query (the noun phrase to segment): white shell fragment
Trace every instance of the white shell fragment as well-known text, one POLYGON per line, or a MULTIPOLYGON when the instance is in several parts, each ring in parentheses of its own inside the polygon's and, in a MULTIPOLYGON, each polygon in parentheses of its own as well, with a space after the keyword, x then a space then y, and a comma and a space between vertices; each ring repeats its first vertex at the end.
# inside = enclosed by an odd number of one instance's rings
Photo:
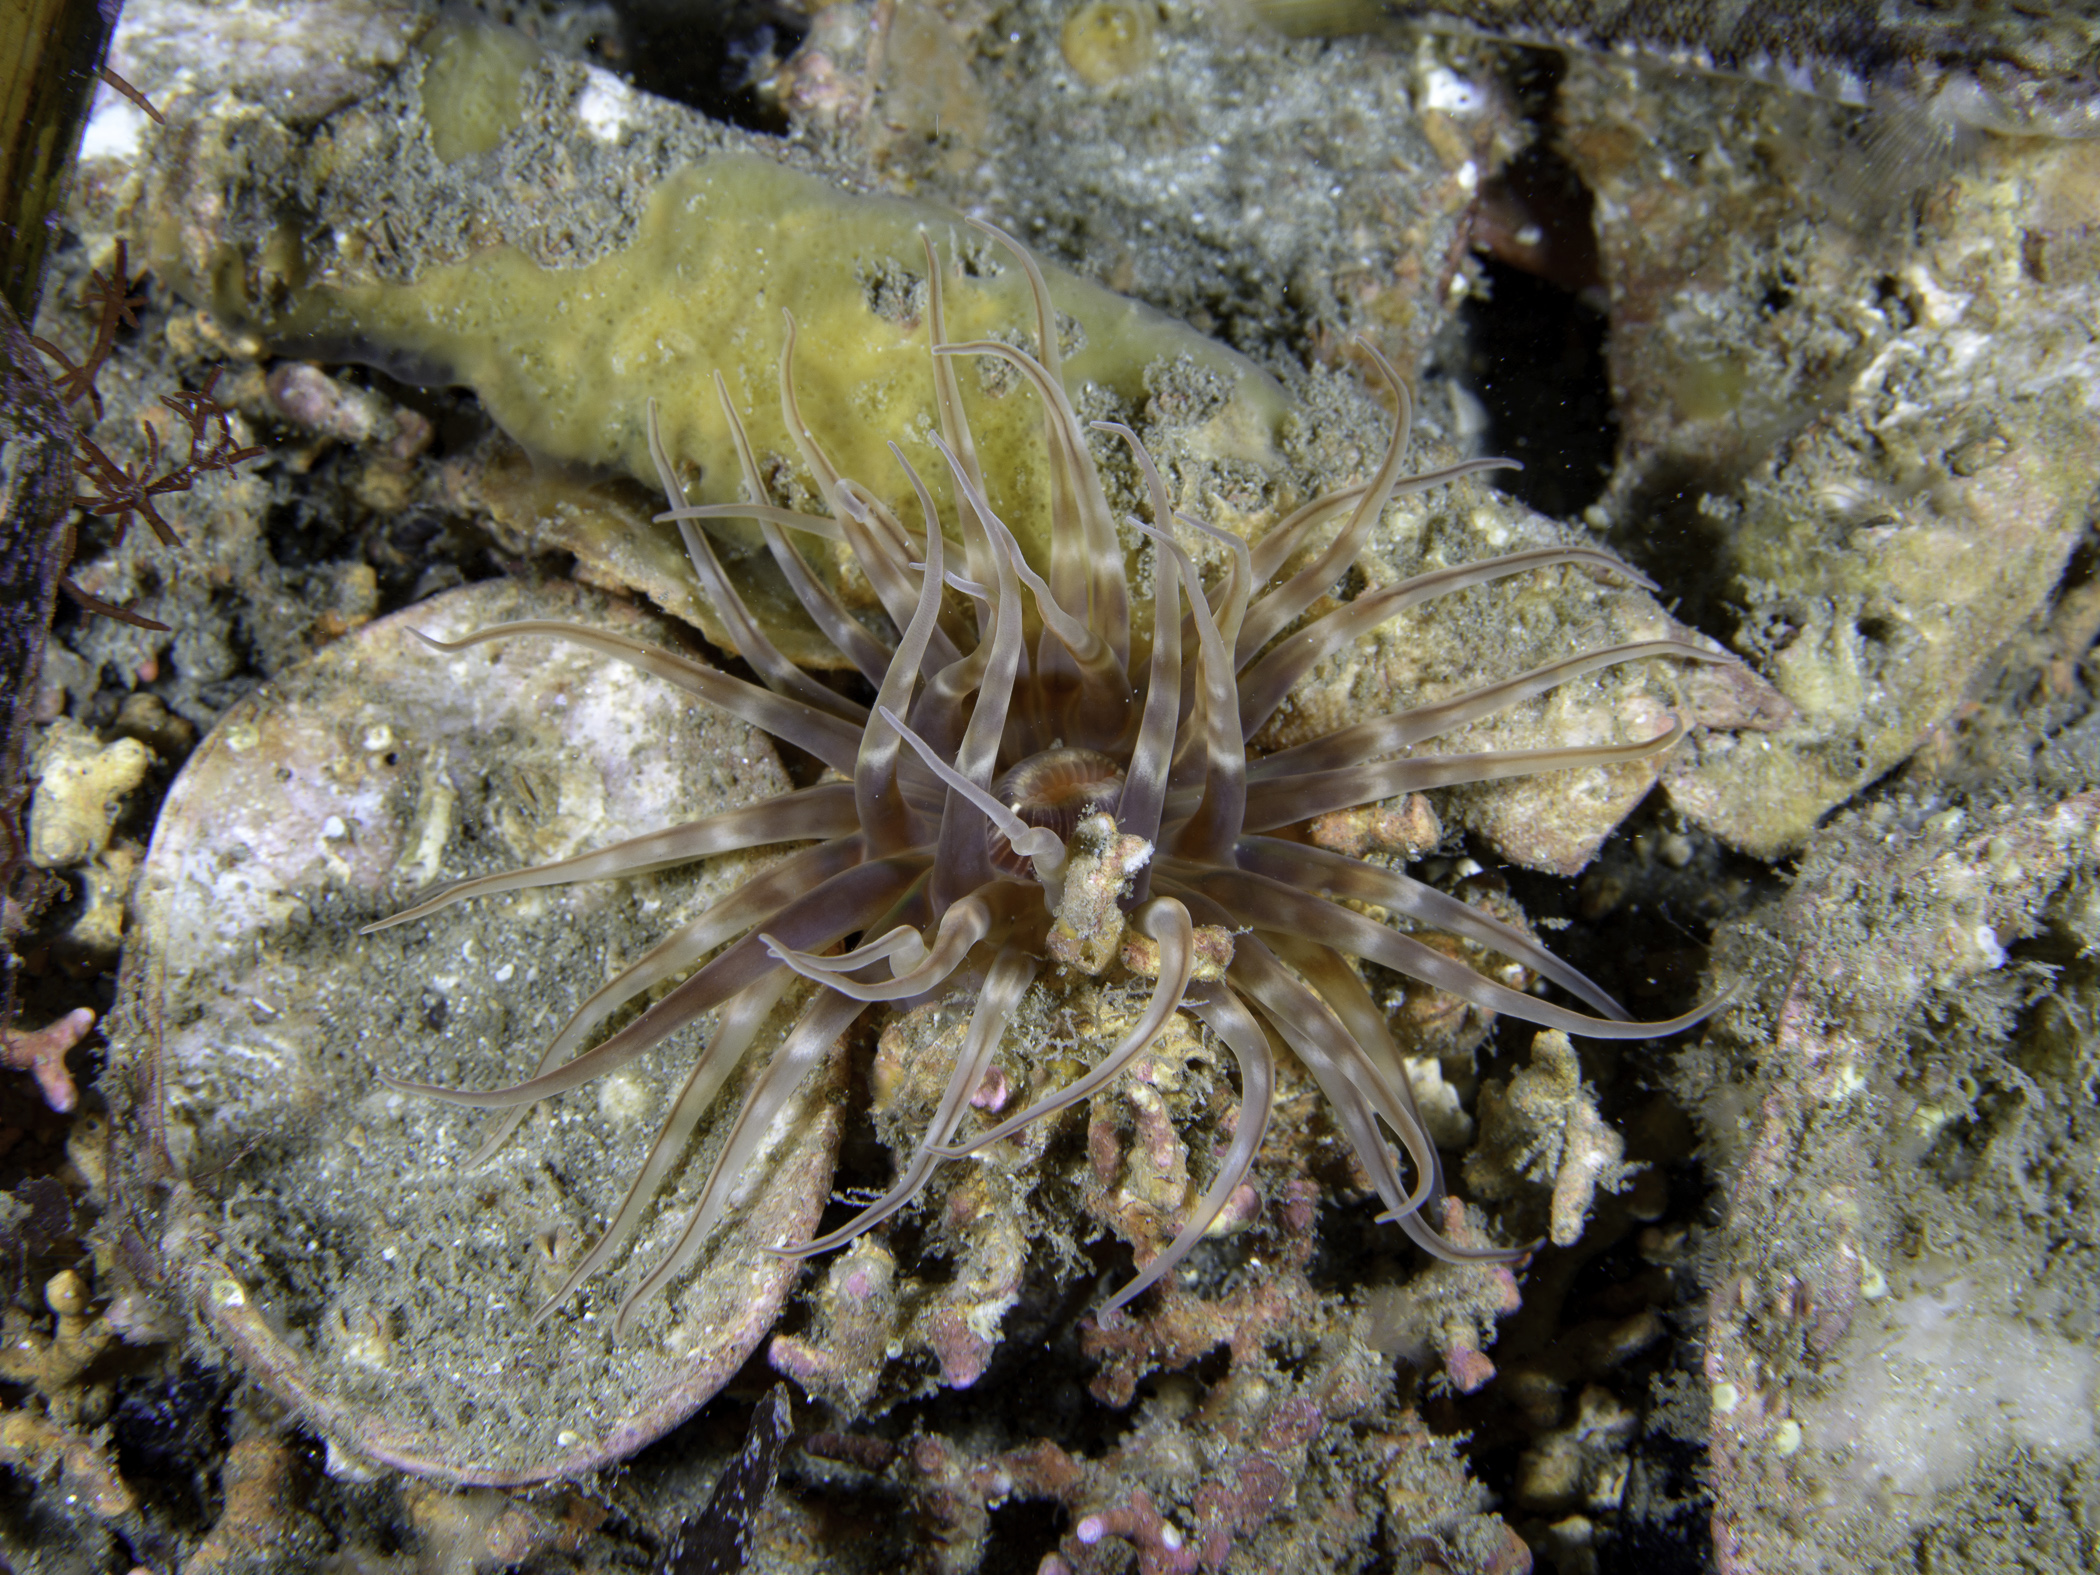
MULTIPOLYGON (((767 740, 655 679, 553 639, 520 636, 449 657, 428 650, 410 631, 451 639, 504 620, 559 618, 662 641, 661 622, 577 586, 471 585, 367 627, 231 709, 171 790, 143 873, 111 1099, 127 1130, 165 1133, 165 1151, 140 1143, 122 1182, 167 1278, 259 1380, 357 1456, 458 1481, 517 1483, 570 1475, 631 1452, 685 1418, 737 1371, 770 1327, 797 1269, 758 1244, 806 1237, 823 1202, 837 1139, 836 1062, 806 1089, 796 1117, 696 1270, 642 1307, 624 1345, 612 1343, 612 1309, 637 1265, 656 1261, 678 1228, 711 1149, 708 1126, 628 1253, 541 1324, 534 1315, 613 1213, 703 1035, 690 1029, 631 1066, 622 1086, 640 1110, 608 1113, 595 1089, 548 1102, 478 1171, 464 1166, 497 1115, 386 1089, 379 1073, 480 1090, 521 1081, 575 1005, 641 951, 763 866, 762 853, 647 877, 486 897, 368 937, 358 931, 446 881, 566 856, 789 788, 767 740)), ((740 1077, 718 1102, 718 1117, 741 1101, 740 1077)))

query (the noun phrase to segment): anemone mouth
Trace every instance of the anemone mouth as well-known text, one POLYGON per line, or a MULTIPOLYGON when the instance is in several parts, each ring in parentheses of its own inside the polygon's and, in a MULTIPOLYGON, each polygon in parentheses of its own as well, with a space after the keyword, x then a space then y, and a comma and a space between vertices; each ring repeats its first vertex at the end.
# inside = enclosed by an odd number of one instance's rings
MULTIPOLYGON (((992 794, 1026 825, 1050 832, 1062 842, 1068 841, 1084 816, 1104 807, 1112 809, 1120 797, 1125 779, 1122 765, 1111 755, 1090 749, 1056 745, 1010 767, 993 786, 992 794)), ((1026 879, 1031 866, 999 828, 987 826, 988 850, 994 867, 1010 877, 1026 879)))
POLYGON ((634 1232, 740 1058, 765 1058, 671 1251, 626 1294, 617 1327, 700 1252, 804 1076, 870 1004, 925 1002, 971 980, 970 1022, 927 1131, 888 1192, 829 1235, 773 1249, 797 1257, 840 1246, 909 1205, 937 1166, 1053 1115, 1109 1085, 1183 1009, 1196 1016, 1238 1067, 1242 1115, 1214 1176, 1175 1237, 1107 1305, 1117 1309, 1176 1268, 1246 1180, 1268 1124, 1278 1054, 1293 1053, 1319 1085, 1391 1218, 1425 1250, 1450 1261, 1515 1258, 1525 1250, 1456 1246, 1427 1223, 1444 1181, 1390 1028, 1349 959, 1376 962, 1491 1012, 1593 1038, 1644 1038, 1688 1027, 1711 1009, 1644 1024, 1522 931, 1401 873, 1271 834, 1318 815, 1433 787, 1644 759, 1674 746, 1683 727, 1627 742, 1560 750, 1419 754, 1416 745, 1600 668, 1649 659, 1726 660, 1686 642, 1656 639, 1584 652, 1449 699, 1399 710, 1252 761, 1246 746, 1316 664, 1410 606, 1517 575, 1558 567, 1645 581, 1594 548, 1547 546, 1418 575, 1314 612, 1362 551, 1390 500, 1510 463, 1488 459, 1406 476, 1409 390, 1373 347, 1363 347, 1398 407, 1390 444, 1373 477, 1305 504, 1253 544, 1176 511, 1153 457, 1128 426, 1097 426, 1129 450, 1150 515, 1130 518, 1153 592, 1149 633, 1133 630, 1131 563, 1060 371, 1049 291, 1029 252, 1005 233, 980 225, 1027 274, 1035 307, 1035 353, 998 341, 948 342, 940 258, 926 238, 927 313, 939 433, 930 437, 952 492, 953 540, 928 484, 894 443, 916 500, 917 527, 834 467, 795 400, 791 317, 780 362, 780 409, 827 514, 776 505, 722 379, 716 391, 740 455, 749 502, 689 507, 651 415, 651 453, 697 577, 758 683, 622 638, 556 623, 496 625, 439 650, 528 634, 568 639, 665 679, 817 757, 836 779, 557 863, 463 883, 383 922, 399 924, 471 896, 637 873, 765 844, 801 846, 664 941, 583 1003, 524 1082, 479 1093, 388 1081, 460 1104, 506 1111, 476 1157, 492 1153, 534 1104, 630 1062, 709 1011, 717 1023, 614 1220, 543 1308, 543 1317, 606 1264, 634 1232), (950 1141, 1045 962, 1100 970, 1128 924, 1154 948, 1150 995, 1128 1031, 1084 1076, 959 1143, 950 1141), (1044 407, 1047 564, 1031 564, 990 502, 954 369, 963 356, 997 358, 1044 407), (876 691, 866 708, 817 682, 778 652, 720 567, 704 522, 751 519, 810 618, 876 691), (1358 909, 1367 903, 1517 960, 1588 1004, 1595 1016, 1520 993, 1358 909), (849 558, 888 614, 888 631, 870 630, 809 564, 802 542, 849 558), (785 1037, 762 1045, 763 1027, 797 975, 823 985, 785 1037), (1182 542, 1203 535, 1225 548, 1225 572, 1207 584, 1182 542), (1112 816, 1115 837, 1069 846, 1087 814, 1112 816), (608 1016, 652 992, 654 1004, 592 1045, 608 1016))

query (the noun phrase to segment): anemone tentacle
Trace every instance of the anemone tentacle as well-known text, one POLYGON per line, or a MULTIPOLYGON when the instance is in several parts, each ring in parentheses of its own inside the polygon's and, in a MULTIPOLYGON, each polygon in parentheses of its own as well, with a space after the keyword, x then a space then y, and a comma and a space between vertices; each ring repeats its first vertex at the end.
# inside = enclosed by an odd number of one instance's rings
MULTIPOLYGON (((830 713, 854 723, 864 720, 864 712, 845 697, 817 682, 780 652, 751 613, 720 564, 706 531, 690 519, 679 519, 678 528, 701 588, 724 621, 736 650, 764 679, 766 687, 819 713, 830 713)), ((686 500, 674 464, 663 444, 652 399, 647 408, 648 445, 659 480, 674 508, 686 500)))
POLYGON ((1408 876, 1316 846, 1251 835, 1242 839, 1235 849, 1236 862, 1243 870, 1275 879, 1319 896, 1375 903, 1389 911, 1502 953, 1588 1002, 1606 1017, 1626 1022, 1630 1015, 1596 984, 1517 927, 1408 876))
POLYGON ((862 729, 837 716, 721 673, 654 646, 608 632, 556 621, 524 620, 488 627, 448 643, 417 633, 423 643, 448 655, 502 637, 542 635, 582 645, 664 680, 778 738, 795 744, 842 773, 850 772, 862 729))
POLYGON ((1416 755, 1297 776, 1270 777, 1249 788, 1243 823, 1245 832, 1265 831, 1301 822, 1326 813, 1435 788, 1502 780, 1556 770, 1627 764, 1668 752, 1684 737, 1684 724, 1675 721, 1669 729, 1652 737, 1623 744, 1575 746, 1566 748, 1475 752, 1452 755, 1416 755))
POLYGON ((731 1124, 726 1141, 671 1251, 621 1301, 615 1319, 615 1337, 623 1337, 635 1307, 674 1277, 704 1245, 710 1232, 726 1211, 730 1191, 763 1144, 775 1116, 788 1105, 803 1081, 823 1060, 864 1008, 861 1003, 828 991, 820 991, 774 1053, 731 1124))
MULTIPOLYGON (((586 999, 575 1011, 543 1053, 532 1075, 543 1076, 570 1058, 582 1046, 594 1028, 621 1007, 667 981, 683 976, 719 945, 743 932, 760 918, 775 913, 791 896, 861 863, 861 838, 846 835, 802 849, 757 875, 695 919, 677 929, 586 999)), ((470 1170, 490 1159, 530 1113, 530 1103, 510 1107, 466 1163, 470 1170)))
POLYGON ((1664 639, 1630 643, 1577 654, 1440 702, 1413 707, 1332 732, 1316 740, 1262 757, 1250 764, 1250 777, 1299 776, 1343 768, 1348 764, 1390 754, 1501 711, 1593 671, 1653 657, 1668 657, 1702 663, 1723 663, 1728 659, 1684 641, 1664 639))
POLYGON ((844 1226, 797 1247, 780 1249, 782 1256, 805 1257, 829 1251, 858 1237, 910 1203, 931 1176, 935 1164, 948 1155, 938 1142, 940 1135, 953 1127, 965 1104, 981 1082, 1010 1021, 1040 965, 1025 949, 1004 943, 995 957, 972 1013, 963 1048, 947 1082, 941 1101, 927 1135, 894 1186, 844 1226))
POLYGON ((720 1011, 715 1031, 699 1055, 611 1222, 558 1289, 545 1299, 535 1316, 543 1321, 614 1255, 640 1225, 650 1203, 682 1153, 693 1132, 793 984, 794 975, 777 970, 750 985, 726 1002, 720 1011))
MULTIPOLYGON (((865 626, 856 621, 829 585, 816 576, 796 545, 784 535, 779 521, 761 515, 757 517, 762 536, 794 595, 833 648, 844 654, 869 683, 880 683, 892 660, 893 651, 865 626)), ((754 502, 765 496, 762 473, 723 375, 718 371, 713 375, 716 393, 738 455, 745 489, 754 502)), ((784 314, 790 347, 795 333, 792 316, 784 314)))
POLYGON ((1453 1244, 1425 1216, 1444 1194, 1441 1161, 1415 1102, 1402 1052, 1351 959, 1391 968, 1490 1012, 1593 1037, 1625 1039, 1676 1032, 1705 1013, 1645 1024, 1524 931, 1402 873, 1275 834, 1312 817, 1431 787, 1645 759, 1677 743, 1682 722, 1644 740, 1561 749, 1414 754, 1416 746, 1597 671, 1638 661, 1723 659, 1680 639, 1650 639, 1576 653, 1469 692, 1403 708, 1262 758, 1249 742, 1316 664, 1414 605, 1541 570, 1648 582, 1596 548, 1554 545, 1422 573, 1307 618, 1358 558, 1391 500, 1514 463, 1488 458, 1406 475, 1412 394, 1376 349, 1362 347, 1395 406, 1390 444, 1370 479, 1306 502, 1253 544, 1175 509, 1158 465, 1129 425, 1095 423, 1135 465, 1146 516, 1117 521, 1063 377, 1048 286, 1026 247, 980 224, 1017 261, 1033 303, 1034 347, 948 337, 942 264, 928 237, 925 323, 936 419, 922 438, 947 476, 953 539, 921 470, 891 444, 917 505, 917 529, 832 462, 796 399, 794 319, 786 315, 777 389, 783 421, 825 513, 778 504, 723 378, 714 387, 738 456, 744 502, 690 505, 650 409, 649 451, 695 575, 756 685, 633 640, 546 622, 503 624, 433 648, 452 653, 511 635, 565 638, 647 671, 817 757, 839 779, 542 866, 455 883, 372 928, 406 922, 463 899, 647 872, 744 848, 802 844, 668 937, 580 1005, 525 1080, 506 1088, 464 1092, 388 1078, 390 1086, 503 1113, 475 1158, 487 1158, 537 1100, 573 1090, 711 1016, 713 1025, 617 1213, 542 1311, 564 1302, 624 1249, 740 1063, 765 1056, 672 1247, 621 1300, 617 1328, 700 1252, 805 1076, 867 1009, 976 995, 933 1118, 887 1193, 835 1230, 768 1249, 801 1258, 840 1246, 908 1207, 942 1163, 975 1154, 1106 1089, 1185 1010, 1228 1052, 1239 1074, 1239 1114, 1230 1141, 1174 1237, 1106 1305, 1116 1310, 1175 1272, 1249 1182, 1273 1108, 1279 1054, 1294 1054, 1319 1085, 1391 1219, 1428 1252, 1456 1262, 1512 1258, 1526 1249, 1453 1244), (1090 1071, 975 1132, 957 1131, 1062 927, 1127 919, 1158 954, 1144 1006, 1090 1071), (993 505, 954 369, 967 357, 996 357, 1043 407, 1048 562, 1033 564, 993 505), (749 519, 815 627, 872 692, 865 707, 789 662, 742 600, 710 543, 709 521, 749 519), (1093 814, 1143 845, 1110 916, 1091 917, 1065 891, 1080 819, 1093 814), (1520 963, 1601 1014, 1594 1016, 1506 987, 1404 932, 1410 923, 1450 932, 1520 963), (827 553, 863 575, 890 627, 864 622, 821 570, 827 553), (1218 539, 1228 563, 1208 588, 1177 531, 1218 539), (1230 962, 1199 977, 1197 929, 1233 932, 1230 962), (1150 631, 1132 629, 1130 582, 1150 557, 1150 631), (645 1011, 588 1045, 617 1009, 660 990, 645 1011), (1349 904, 1376 903, 1397 922, 1374 922, 1349 904), (1127 563, 1119 522, 1143 544, 1127 563))
POLYGON ((1229 1050, 1240 1075, 1241 1100, 1233 1137, 1211 1181, 1175 1238, 1103 1306, 1104 1315, 1118 1311, 1176 1268, 1211 1230, 1249 1174, 1268 1127, 1273 1104, 1275 1071, 1273 1054, 1258 1022, 1229 988, 1194 986, 1185 1004, 1229 1050))
POLYGON ((1130 1030, 1093 1069, 1070 1084, 966 1142, 934 1148, 941 1158, 962 1159, 1080 1101, 1106 1086, 1152 1043, 1184 1000, 1193 972, 1193 932, 1187 907, 1173 898, 1155 899, 1134 916, 1137 926, 1160 945, 1159 975, 1149 1001, 1130 1030))

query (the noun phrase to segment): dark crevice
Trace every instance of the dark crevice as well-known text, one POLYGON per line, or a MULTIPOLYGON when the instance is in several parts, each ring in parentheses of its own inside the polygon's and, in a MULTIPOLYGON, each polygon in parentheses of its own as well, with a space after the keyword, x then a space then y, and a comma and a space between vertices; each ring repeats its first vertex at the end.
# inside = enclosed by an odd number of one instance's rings
MULTIPOLYGON (((1702 1448, 1684 1441, 1686 1395, 1703 1396, 1695 1335, 1704 1294, 1698 1243, 1711 1223, 1712 1179, 1700 1162, 1697 1126, 1668 1090, 1679 1040, 1576 1041, 1583 1070, 1605 1122, 1628 1139, 1627 1160, 1642 1167, 1626 1192, 1599 1196, 1582 1241, 1571 1249, 1544 1247, 1519 1271, 1524 1306, 1500 1324, 1492 1353, 1499 1379, 1473 1395, 1446 1394, 1424 1411, 1438 1431, 1460 1439, 1471 1475, 1501 1500, 1504 1514, 1531 1543, 1540 1575, 1575 1573, 1555 1560, 1552 1527, 1568 1511, 1523 1499, 1520 1484, 1539 1477, 1525 1455, 1574 1422, 1584 1394, 1594 1385, 1638 1418, 1625 1450, 1630 1472, 1621 1500, 1608 1509, 1581 1509, 1592 1525, 1581 1568, 1667 1575, 1710 1567, 1709 1504, 1702 1448), (1640 1317, 1660 1320, 1650 1340, 1624 1356, 1582 1355, 1583 1344, 1640 1317), (1561 1386, 1550 1416, 1531 1411, 1542 1375, 1561 1386)), ((1780 880, 1768 867, 1730 852, 1680 819, 1659 790, 1635 810, 1578 882, 1508 868, 1499 872, 1554 951, 1593 977, 1641 1019, 1673 1015, 1700 1000, 1706 945, 1714 927, 1771 897, 1780 880)), ((1478 1062, 1483 1078, 1504 1078, 1531 1061, 1535 1026, 1504 1018, 1478 1062)))
POLYGON ((1460 313, 1468 334, 1462 380, 1488 413, 1484 449, 1522 462, 1524 469, 1499 474, 1496 485, 1527 505, 1556 519, 1575 519, 1603 494, 1620 438, 1604 361, 1605 318, 1559 288, 1489 257, 1480 262, 1490 294, 1470 297, 1460 313))
POLYGON ((1743 477, 1737 469, 1678 454, 1661 453, 1649 456, 1635 484, 1613 495, 1610 548, 1667 587, 1674 616, 1729 646, 1743 622, 1735 548, 1736 522, 1730 511, 1713 512, 1707 499, 1733 497, 1743 477))
POLYGON ((230 1375, 183 1363, 170 1377, 148 1376, 122 1381, 111 1421, 112 1441, 122 1478, 158 1501, 174 1523, 185 1531, 200 1532, 214 1521, 219 1509, 215 1466, 224 1447, 222 1401, 234 1385, 230 1375))
MULTIPOLYGON (((1716 924, 1739 917, 1784 888, 1784 878, 1767 865, 1735 852, 1676 813, 1662 788, 1653 791, 1605 842, 1577 882, 1508 865, 1497 870, 1548 946, 1563 960, 1582 970, 1642 1019, 1669 1017, 1694 1005, 1707 945, 1716 924)), ((1528 1043, 1531 1028, 1517 1023, 1510 1029, 1515 1043, 1528 1043)))
POLYGON ((789 129, 786 115, 762 88, 776 66, 797 48, 808 31, 806 18, 774 0, 724 0, 718 4, 697 7, 682 0, 612 0, 620 26, 620 52, 630 80, 639 88, 684 104, 712 118, 761 133, 779 135, 789 129))
POLYGON ((1482 285, 1460 308, 1460 344, 1450 368, 1480 402, 1487 418, 1485 449, 1520 460, 1526 469, 1498 478, 1498 485, 1542 513, 1558 518, 1576 517, 1602 495, 1615 459, 1618 428, 1605 353, 1607 321, 1589 193, 1569 165, 1548 149, 1535 148, 1520 157, 1483 192, 1474 227, 1482 285))
POLYGON ((979 1575, 1035 1575, 1043 1566, 1046 1552, 1056 1549, 1065 1531, 1068 1516, 1055 1502, 1015 1499, 991 1510, 990 1531, 979 1567, 979 1575))

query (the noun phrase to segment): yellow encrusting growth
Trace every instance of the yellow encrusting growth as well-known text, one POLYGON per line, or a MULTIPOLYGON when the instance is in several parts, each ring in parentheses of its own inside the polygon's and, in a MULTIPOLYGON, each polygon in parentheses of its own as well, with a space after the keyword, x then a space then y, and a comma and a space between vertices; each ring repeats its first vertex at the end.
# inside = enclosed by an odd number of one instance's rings
MULTIPOLYGON (((953 214, 923 203, 849 195, 820 180, 751 156, 717 155, 672 174, 652 195, 632 245, 585 268, 547 270, 507 244, 425 272, 412 283, 323 288, 308 298, 298 326, 437 362, 474 389, 502 428, 539 456, 651 476, 645 411, 656 400, 666 446, 687 465, 692 502, 736 501, 739 469, 711 376, 721 371, 758 455, 795 455, 779 409, 778 370, 785 307, 793 306, 801 347, 794 370, 801 411, 839 469, 911 515, 911 492, 887 445, 894 438, 924 475, 945 473, 928 437, 936 428, 924 328, 924 229, 949 270, 947 313, 955 341, 1008 335, 1033 316, 1025 280, 953 214), (957 250, 988 269, 985 277, 956 277, 957 250)), ((1146 367, 1185 355, 1228 379, 1235 394, 1214 422, 1220 446, 1242 459, 1273 460, 1273 434, 1287 407, 1282 390, 1242 358, 1151 310, 1070 275, 1051 274, 1051 298, 1085 340, 1064 361, 1069 388, 1098 382, 1135 409, 1143 404, 1146 367)), ((1031 559, 1048 560, 1035 503, 1046 494, 1041 403, 1016 377, 997 397, 981 392, 979 363, 965 364, 962 380, 986 474, 1031 559)))
POLYGON ((1106 87, 1140 73, 1152 64, 1156 53, 1153 24, 1145 6, 1125 0, 1089 0, 1070 16, 1060 34, 1061 51, 1071 70, 1092 87, 1106 87))
POLYGON ((434 29, 422 46, 427 62, 422 89, 423 108, 435 153, 448 164, 489 152, 522 123, 523 109, 520 92, 524 75, 541 57, 539 48, 521 34, 507 28, 449 21, 434 29))

